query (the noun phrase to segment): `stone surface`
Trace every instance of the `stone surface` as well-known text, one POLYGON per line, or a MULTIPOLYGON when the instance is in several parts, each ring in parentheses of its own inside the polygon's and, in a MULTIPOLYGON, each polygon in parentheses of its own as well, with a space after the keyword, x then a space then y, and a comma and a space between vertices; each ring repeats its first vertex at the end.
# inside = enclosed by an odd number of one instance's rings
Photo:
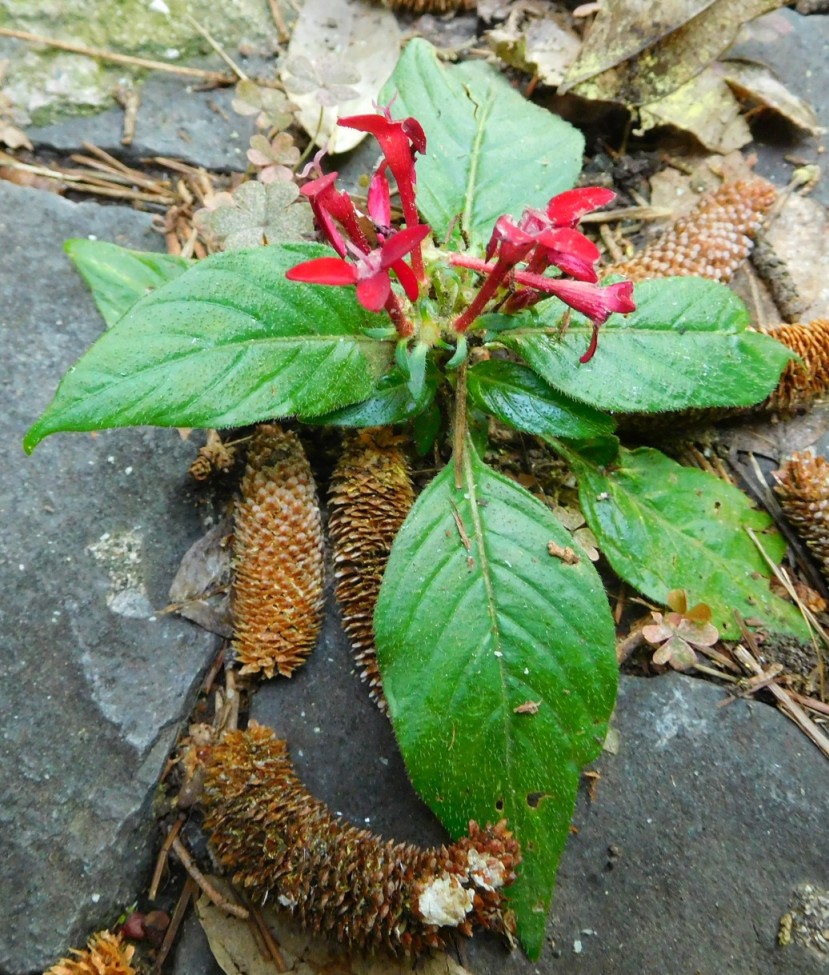
MULTIPOLYGON (((207 54, 210 64, 198 65, 227 74, 230 70, 204 37, 201 28, 234 60, 248 54, 261 58, 270 57, 278 48, 277 30, 267 4, 257 0, 238 0, 220 5, 208 0, 95 0, 93 17, 87 0, 0 0, 0 26, 122 55, 160 61, 175 66, 190 64, 207 54)), ((139 82, 143 71, 134 66, 62 51, 54 47, 4 37, 0 39, 0 57, 9 59, 3 87, 19 108, 29 113, 38 125, 65 114, 75 115, 111 104, 117 87, 139 82)))
POLYGON ((189 623, 157 612, 167 604, 166 591, 181 555, 203 528, 185 472, 194 449, 173 431, 138 430, 54 436, 27 458, 20 445, 25 429, 48 403, 60 376, 104 328, 83 283, 62 251, 64 238, 90 234, 135 248, 158 249, 162 240, 150 230, 150 216, 117 207, 69 203, 53 195, 0 183, 0 330, 4 349, 2 431, 0 577, 3 653, 0 659, 0 796, 0 837, 0 971, 15 973, 40 971, 72 945, 82 944, 93 929, 112 922, 143 886, 153 853, 152 795, 181 719, 186 717, 202 672, 216 651, 215 638, 189 623))

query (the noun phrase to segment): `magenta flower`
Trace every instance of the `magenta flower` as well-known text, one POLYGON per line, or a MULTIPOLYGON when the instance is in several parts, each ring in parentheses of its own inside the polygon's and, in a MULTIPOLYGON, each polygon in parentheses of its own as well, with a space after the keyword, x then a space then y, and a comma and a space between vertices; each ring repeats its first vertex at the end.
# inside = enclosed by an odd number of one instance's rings
POLYGON ((288 280, 314 284, 338 286, 356 284, 358 301, 368 310, 377 312, 384 308, 392 297, 390 271, 394 271, 410 300, 415 301, 418 295, 418 283, 412 269, 403 261, 403 257, 414 249, 431 230, 426 224, 403 229, 381 243, 379 247, 364 254, 351 245, 356 263, 333 257, 323 257, 304 262, 286 271, 288 280))

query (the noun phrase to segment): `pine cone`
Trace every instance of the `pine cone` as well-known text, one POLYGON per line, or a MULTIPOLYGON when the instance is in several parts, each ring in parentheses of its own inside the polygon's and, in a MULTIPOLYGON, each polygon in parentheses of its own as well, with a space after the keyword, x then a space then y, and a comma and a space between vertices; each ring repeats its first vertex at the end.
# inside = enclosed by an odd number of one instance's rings
POLYGON ((751 251, 753 238, 759 229, 764 215, 774 203, 776 191, 765 179, 755 178, 724 183, 718 190, 705 195, 689 213, 677 219, 663 235, 629 260, 612 266, 607 273, 616 273, 636 282, 652 278, 694 275, 725 283, 730 281, 739 266, 751 251))
POLYGON ((124 944, 121 935, 104 930, 96 933, 90 937, 85 950, 73 949, 71 951, 75 958, 63 958, 49 969, 44 975, 138 975, 131 963, 135 950, 133 946, 124 944))
POLYGON ((790 361, 784 369, 776 389, 765 403, 764 408, 773 411, 790 412, 800 407, 808 406, 817 398, 829 391, 829 319, 817 319, 808 324, 785 324, 769 329, 760 329, 800 355, 802 362, 790 361))
POLYGON ((829 581, 829 461, 810 452, 799 452, 792 455, 777 476, 778 482, 775 489, 786 517, 815 556, 825 578, 829 581))
POLYGON ((475 925, 508 935, 512 932, 511 914, 505 913, 501 888, 515 880, 515 867, 520 861, 519 846, 503 823, 483 830, 471 822, 469 835, 447 847, 426 849, 383 840, 367 831, 342 822, 303 788, 287 755, 287 744, 267 728, 252 722, 247 731, 228 731, 208 761, 203 799, 211 847, 223 868, 260 903, 272 897, 310 930, 335 937, 349 947, 415 956, 430 948, 444 948, 448 928, 470 936, 475 925))
POLYGON ((315 647, 320 628, 323 599, 323 537, 315 484, 298 436, 275 425, 262 425, 250 446, 247 467, 241 486, 241 497, 235 508, 233 608, 235 635, 232 648, 243 673, 290 676, 315 647))
POLYGON ((414 492, 405 455, 398 445, 398 439, 383 429, 360 432, 350 438, 333 473, 329 491, 329 532, 333 546, 337 597, 342 610, 344 630, 350 639, 361 678, 368 683, 370 695, 382 710, 387 710, 377 663, 373 624, 374 610, 392 544, 413 503, 414 492))

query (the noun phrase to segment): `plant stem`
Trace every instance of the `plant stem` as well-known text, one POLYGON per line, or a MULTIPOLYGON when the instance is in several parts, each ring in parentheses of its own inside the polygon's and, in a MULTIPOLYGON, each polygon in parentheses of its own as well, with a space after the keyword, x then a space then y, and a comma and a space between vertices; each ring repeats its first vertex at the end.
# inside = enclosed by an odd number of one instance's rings
POLYGON ((398 335, 402 338, 409 338, 414 335, 415 330, 413 324, 403 311, 397 296, 392 292, 386 302, 384 309, 389 315, 397 331, 398 335))
POLYGON ((453 458, 455 473, 455 485, 457 489, 461 489, 463 485, 463 460, 467 428, 466 396, 467 386, 467 365, 465 361, 458 370, 457 375, 453 420, 453 458))

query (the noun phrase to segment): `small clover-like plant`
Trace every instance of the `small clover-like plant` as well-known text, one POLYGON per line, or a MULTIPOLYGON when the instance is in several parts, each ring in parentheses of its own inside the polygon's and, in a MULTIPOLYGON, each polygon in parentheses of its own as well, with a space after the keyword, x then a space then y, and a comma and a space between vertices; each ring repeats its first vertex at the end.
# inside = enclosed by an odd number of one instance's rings
POLYGON ((708 604, 698 603, 691 608, 687 607, 687 593, 683 590, 673 590, 667 594, 665 601, 672 611, 666 614, 653 611, 654 622, 643 627, 642 634, 647 642, 657 647, 652 659, 658 665, 669 664, 673 669, 682 671, 691 669, 698 663, 695 648, 710 648, 719 640, 719 632, 711 622, 712 612, 708 604))
MULTIPOLYGON (((745 529, 764 532, 765 554, 780 559, 784 545, 738 490, 703 472, 681 467, 654 449, 621 447, 612 414, 747 405, 766 399, 792 354, 773 339, 750 330, 745 307, 725 286, 693 277, 642 282, 600 279, 597 247, 578 229, 581 216, 613 202, 613 191, 598 187, 575 188, 584 140, 572 126, 520 97, 491 67, 477 61, 444 68, 428 43, 415 39, 407 47, 383 97, 388 107, 339 121, 376 137, 383 156, 370 182, 364 213, 318 161, 289 209, 305 206, 323 243, 273 233, 265 198, 248 205, 260 246, 217 254, 184 270, 176 264, 167 283, 148 294, 136 287, 132 302, 94 278, 111 314, 120 295, 122 315, 64 378, 52 403, 25 436, 27 451, 50 433, 141 424, 228 429, 280 418, 351 428, 397 425, 424 452, 436 441, 450 460, 415 500, 393 544, 376 605, 373 629, 385 703, 413 785, 454 837, 477 823, 507 822, 521 846, 522 866, 508 893, 520 940, 531 957, 540 953, 558 860, 568 833, 581 767, 599 754, 616 697, 615 627, 601 579, 587 554, 547 504, 487 464, 483 415, 539 438, 568 463, 578 483, 579 503, 599 550, 617 574, 649 598, 664 604, 673 589, 691 589, 712 608, 710 626, 726 638, 735 634, 734 610, 774 631, 803 633, 797 612, 768 591, 769 570, 745 529), (390 202, 394 182, 403 219, 395 220, 390 202)), ((121 280, 140 280, 141 255, 124 252, 121 280)), ((249 231, 246 214, 220 229, 229 237, 249 231)), ((89 249, 72 249, 90 281, 89 249)), ((283 192, 279 181, 259 189, 283 192)))

